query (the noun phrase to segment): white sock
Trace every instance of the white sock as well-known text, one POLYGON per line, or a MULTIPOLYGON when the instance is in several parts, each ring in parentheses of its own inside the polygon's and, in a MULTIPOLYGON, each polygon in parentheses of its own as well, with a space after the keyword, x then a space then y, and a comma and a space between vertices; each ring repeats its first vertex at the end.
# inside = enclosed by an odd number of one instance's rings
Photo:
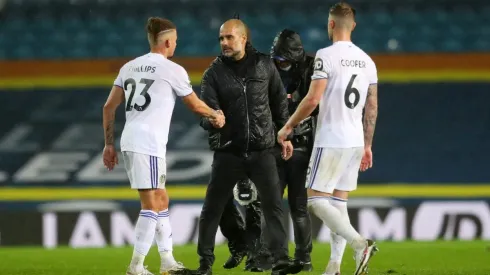
MULTIPOLYGON (((334 262, 341 263, 345 249, 347 241, 341 236, 335 232, 331 231, 330 235, 331 253, 330 261, 334 262)), ((335 197, 332 196, 330 201, 331 205, 338 209, 343 219, 350 223, 350 221, 347 209, 347 200, 335 197)))
POLYGON ((172 230, 170 222, 169 213, 168 209, 164 209, 158 213, 158 222, 156 228, 156 242, 158 246, 158 250, 161 256, 162 262, 165 261, 173 260, 172 250, 173 250, 172 234, 172 230))
POLYGON ((135 227, 135 242, 133 254, 130 266, 132 271, 137 272, 142 272, 144 268, 143 264, 144 260, 150 249, 152 245, 155 235, 156 228, 158 215, 156 212, 149 210, 141 210, 140 214, 135 227))
POLYGON ((341 214, 338 209, 331 205, 328 197, 318 196, 313 197, 308 197, 308 207, 312 213, 313 213, 324 222, 325 225, 330 228, 330 230, 335 232, 343 237, 351 245, 354 250, 359 250, 364 248, 366 244, 364 238, 360 236, 358 232, 354 229, 350 223, 343 219, 341 214))

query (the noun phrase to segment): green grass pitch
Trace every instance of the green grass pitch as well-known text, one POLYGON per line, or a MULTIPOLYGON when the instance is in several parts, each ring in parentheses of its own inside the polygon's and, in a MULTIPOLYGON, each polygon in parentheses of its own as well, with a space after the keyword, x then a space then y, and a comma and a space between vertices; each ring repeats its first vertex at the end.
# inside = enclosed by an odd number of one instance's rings
MULTIPOLYGON (((369 275, 384 274, 411 275, 429 274, 434 275, 490 275, 490 243, 481 241, 469 242, 385 242, 379 243, 380 252, 371 261, 369 275)), ((121 248, 87 249, 58 248, 51 250, 45 250, 41 248, 10 248, 2 247, 0 251, 0 275, 90 275, 124 275, 133 250, 129 247, 121 248)), ((312 253, 314 269, 310 274, 322 274, 329 257, 329 244, 316 244, 312 253)), ((228 256, 228 252, 226 246, 218 246, 216 250, 216 260, 212 274, 232 275, 251 274, 242 271, 244 265, 232 270, 224 270, 221 266, 228 256)), ((188 267, 197 269, 198 259, 195 245, 175 247, 174 254, 177 260, 181 261, 188 267)), ((154 246, 145 261, 151 271, 157 274, 159 267, 159 256, 154 246)), ((342 269, 342 274, 353 274, 354 266, 351 250, 347 248, 342 269)))

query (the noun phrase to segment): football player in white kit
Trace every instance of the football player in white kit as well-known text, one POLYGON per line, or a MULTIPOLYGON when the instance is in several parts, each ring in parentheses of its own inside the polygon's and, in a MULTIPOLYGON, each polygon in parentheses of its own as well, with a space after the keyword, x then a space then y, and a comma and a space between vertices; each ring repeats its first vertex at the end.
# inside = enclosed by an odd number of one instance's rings
POLYGON ((308 208, 331 229, 331 257, 324 275, 340 275, 340 264, 347 241, 355 251, 356 268, 355 275, 366 274, 369 260, 378 249, 373 241, 365 239, 351 226, 347 210, 348 193, 357 188, 358 170, 364 171, 372 166, 372 153, 371 149, 377 114, 377 71, 373 60, 362 50, 351 42, 351 33, 355 26, 355 10, 344 1, 335 5, 330 9, 328 23, 328 33, 333 45, 319 50, 316 55, 314 72, 308 94, 302 101, 296 111, 278 135, 278 142, 283 142, 297 124, 308 116, 320 104, 313 154, 310 160, 306 182, 308 197, 308 208), (365 108, 364 122, 362 116, 363 108, 365 108))
POLYGON ((105 146, 103 154, 103 161, 108 170, 112 170, 118 162, 117 154, 114 147, 114 129, 115 111, 120 104, 125 102, 126 120, 120 143, 124 164, 132 189, 138 189, 141 205, 141 210, 135 228, 136 237, 132 259, 127 271, 126 275, 152 275, 143 264, 146 256, 155 238, 161 258, 160 274, 178 274, 186 270, 183 265, 175 260, 172 253, 172 234, 168 209, 169 199, 165 189, 166 169, 165 156, 171 118, 177 96, 182 98, 187 107, 197 114, 209 118, 215 127, 220 128, 224 126, 224 117, 221 111, 215 111, 202 102, 193 91, 187 73, 184 68, 168 59, 173 56, 176 47, 177 33, 175 25, 171 21, 161 18, 148 18, 147 33, 151 52, 126 63, 121 69, 103 109, 103 120, 105 139, 105 146))

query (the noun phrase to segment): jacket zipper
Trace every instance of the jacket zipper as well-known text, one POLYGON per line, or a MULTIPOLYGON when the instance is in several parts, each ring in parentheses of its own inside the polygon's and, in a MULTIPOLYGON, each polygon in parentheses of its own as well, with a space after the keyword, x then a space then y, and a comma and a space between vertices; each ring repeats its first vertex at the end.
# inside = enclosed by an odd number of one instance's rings
POLYGON ((249 119, 248 102, 246 90, 246 84, 247 83, 243 84, 243 90, 245 98, 246 115, 247 123, 247 136, 245 153, 245 157, 248 157, 249 144, 250 138, 250 123, 249 119))
POLYGON ((245 98, 246 115, 247 123, 247 136, 246 140, 245 157, 248 157, 249 144, 250 140, 250 124, 249 117, 248 102, 246 90, 247 85, 246 84, 247 80, 243 81, 238 77, 235 74, 232 70, 225 65, 224 67, 225 67, 229 70, 231 74, 240 85, 242 85, 245 98))

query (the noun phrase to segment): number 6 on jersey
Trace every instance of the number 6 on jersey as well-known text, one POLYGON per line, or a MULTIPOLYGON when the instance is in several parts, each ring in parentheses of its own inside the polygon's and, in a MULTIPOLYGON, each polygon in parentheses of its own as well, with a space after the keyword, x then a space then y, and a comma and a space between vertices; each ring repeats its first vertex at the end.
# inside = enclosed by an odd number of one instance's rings
POLYGON ((354 109, 358 104, 360 100, 360 94, 358 90, 359 89, 354 88, 353 85, 354 81, 357 76, 357 74, 353 74, 351 77, 351 78, 345 91, 344 97, 344 101, 346 106, 351 109, 354 109), (351 98, 352 93, 354 95, 354 99, 352 103, 351 98))
POLYGON ((137 86, 136 81, 132 78, 128 78, 124 83, 124 89, 127 93, 128 91, 128 86, 131 85, 131 89, 130 94, 127 101, 126 107, 126 111, 132 111, 134 106, 135 111, 143 111, 148 107, 151 102, 151 98, 148 92, 149 89, 154 82, 155 80, 148 79, 144 78, 141 79, 139 83, 144 85, 144 86, 140 94, 140 95, 144 97, 145 101, 142 105, 140 105, 136 103, 132 104, 133 99, 137 86))

